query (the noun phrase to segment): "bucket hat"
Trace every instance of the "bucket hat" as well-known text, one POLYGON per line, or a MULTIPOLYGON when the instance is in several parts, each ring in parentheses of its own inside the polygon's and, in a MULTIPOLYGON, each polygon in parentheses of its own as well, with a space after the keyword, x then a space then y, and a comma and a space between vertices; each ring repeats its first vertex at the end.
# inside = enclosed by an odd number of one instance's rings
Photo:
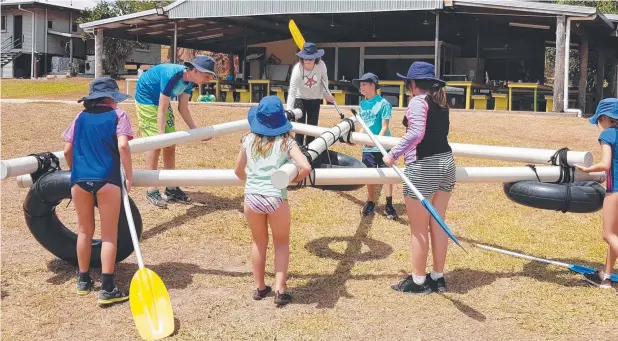
POLYGON ((288 120, 281 100, 275 95, 263 97, 258 105, 251 108, 248 113, 248 120, 251 132, 265 136, 277 136, 288 132, 292 129, 292 125, 288 120))
POLYGON ((100 77, 95 79, 90 83, 89 88, 89 95, 82 98, 77 102, 80 102, 92 100, 109 97, 115 102, 119 103, 131 97, 128 95, 121 92, 115 80, 111 78, 107 77, 100 77))
POLYGON ((302 50, 296 54, 299 57, 303 59, 316 59, 322 57, 325 53, 323 49, 317 49, 317 47, 314 43, 306 42, 303 46, 302 50))
POLYGON ((446 82, 436 77, 433 64, 428 63, 424 62, 415 62, 411 64, 411 65, 406 76, 401 74, 397 73, 397 76, 402 79, 409 80, 430 80, 435 81, 441 86, 445 86, 446 82))
POLYGON ((618 119, 618 98, 607 98, 600 101, 595 113, 589 120, 589 122, 596 125, 600 117, 604 115, 614 119, 618 119))

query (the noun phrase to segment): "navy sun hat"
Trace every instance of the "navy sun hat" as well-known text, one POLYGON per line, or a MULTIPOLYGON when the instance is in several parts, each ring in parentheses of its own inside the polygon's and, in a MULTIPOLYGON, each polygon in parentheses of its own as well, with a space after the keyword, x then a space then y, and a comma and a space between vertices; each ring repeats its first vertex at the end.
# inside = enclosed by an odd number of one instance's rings
POLYGON ((397 76, 402 79, 409 80, 429 80, 436 81, 441 86, 445 86, 446 82, 436 77, 433 65, 429 63, 423 62, 415 62, 411 64, 411 65, 406 76, 397 73, 397 76))
POLYGON ((263 97, 258 105, 251 108, 248 113, 248 120, 251 132, 265 136, 278 136, 288 132, 292 129, 292 125, 288 120, 281 100, 275 95, 263 97))
POLYGON ((131 97, 128 95, 121 92, 115 80, 111 78, 107 77, 99 77, 92 81, 89 86, 89 95, 82 98, 78 101, 78 103, 86 101, 109 97, 115 102, 119 103, 131 97))
POLYGON ((188 67, 192 67, 196 69, 201 72, 209 73, 216 76, 215 70, 215 66, 216 62, 212 57, 204 55, 198 55, 193 62, 185 62, 184 65, 188 67))
POLYGON ((296 54, 299 57, 303 59, 316 59, 322 57, 325 53, 323 49, 317 49, 317 47, 314 43, 306 42, 303 46, 302 50, 296 54))
POLYGON ((375 74, 371 73, 367 73, 358 79, 354 79, 353 78, 352 83, 355 87, 360 88, 360 83, 362 82, 366 82, 375 84, 377 90, 380 86, 378 77, 375 74))
POLYGON ((614 119, 618 120, 618 98, 607 98, 600 101, 597 107, 595 114, 588 121, 592 124, 597 124, 600 117, 604 115, 614 119))

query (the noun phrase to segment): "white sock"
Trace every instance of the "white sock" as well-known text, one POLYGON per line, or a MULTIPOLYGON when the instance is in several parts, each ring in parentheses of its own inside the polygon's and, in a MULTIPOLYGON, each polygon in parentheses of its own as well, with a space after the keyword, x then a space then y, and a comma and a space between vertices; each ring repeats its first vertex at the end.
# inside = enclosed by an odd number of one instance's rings
POLYGON ((412 274, 413 280, 415 284, 420 285, 424 284, 425 280, 426 280, 426 276, 425 275, 419 276, 412 274))
POLYGON ((442 272, 438 272, 432 271, 430 275, 433 281, 434 279, 434 281, 438 280, 438 279, 443 277, 443 273, 442 272))
POLYGON ((604 280, 608 280, 610 279, 610 275, 605 273, 604 271, 599 271, 599 276, 604 282, 604 280))

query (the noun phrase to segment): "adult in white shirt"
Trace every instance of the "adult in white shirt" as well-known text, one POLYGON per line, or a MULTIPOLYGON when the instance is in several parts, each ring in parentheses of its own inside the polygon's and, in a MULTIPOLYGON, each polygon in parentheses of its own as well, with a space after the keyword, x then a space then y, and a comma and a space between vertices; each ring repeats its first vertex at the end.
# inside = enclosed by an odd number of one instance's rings
MULTIPOLYGON (((322 102, 322 98, 331 103, 335 101, 334 97, 327 92, 323 85, 328 83, 327 69, 325 63, 320 59, 324 54, 324 50, 319 48, 313 43, 306 42, 302 50, 297 54, 299 61, 294 67, 292 71, 287 101, 287 109, 291 110, 295 108, 300 108, 303 112, 303 117, 298 121, 307 124, 314 125, 318 125, 320 106, 322 102)), ((299 145, 308 145, 315 137, 307 136, 305 141, 305 135, 300 134, 296 134, 296 140, 299 145)))

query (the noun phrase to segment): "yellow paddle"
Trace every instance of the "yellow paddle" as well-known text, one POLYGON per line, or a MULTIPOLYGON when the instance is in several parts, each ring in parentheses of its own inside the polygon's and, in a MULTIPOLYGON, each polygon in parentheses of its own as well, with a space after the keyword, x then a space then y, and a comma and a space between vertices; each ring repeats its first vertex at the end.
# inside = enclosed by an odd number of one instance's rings
POLYGON ((294 21, 292 18, 289 22, 289 29, 291 33, 296 44, 301 51, 305 42, 304 38, 301 33, 294 21))
POLYGON ((122 180, 122 191, 123 201, 132 240, 139 268, 132 279, 129 292, 130 306, 135 324, 142 339, 147 340, 157 340, 169 336, 174 330, 174 318, 170 298, 167 290, 161 278, 153 271, 144 267, 137 235, 131 210, 128 195, 125 186, 125 173, 121 166, 122 180))

